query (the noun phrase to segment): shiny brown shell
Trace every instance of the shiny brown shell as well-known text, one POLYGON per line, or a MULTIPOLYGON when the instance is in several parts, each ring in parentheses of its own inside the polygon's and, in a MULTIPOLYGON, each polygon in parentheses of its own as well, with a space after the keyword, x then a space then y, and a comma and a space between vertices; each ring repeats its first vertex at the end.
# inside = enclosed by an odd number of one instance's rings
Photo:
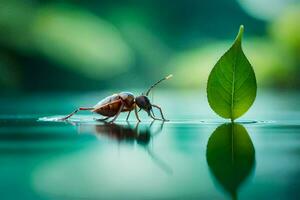
POLYGON ((101 115, 109 117, 115 116, 118 112, 122 104, 124 103, 124 107, 121 112, 124 112, 133 110, 135 105, 134 100, 135 99, 133 94, 128 92, 122 92, 118 94, 114 94, 105 98, 99 102, 93 107, 95 109, 91 111, 101 115))

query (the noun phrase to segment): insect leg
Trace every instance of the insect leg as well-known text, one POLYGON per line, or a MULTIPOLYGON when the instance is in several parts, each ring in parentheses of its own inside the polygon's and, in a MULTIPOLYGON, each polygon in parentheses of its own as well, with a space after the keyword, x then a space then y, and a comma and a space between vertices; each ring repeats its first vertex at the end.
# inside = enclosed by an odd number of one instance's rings
POLYGON ((126 116, 126 120, 127 122, 131 113, 131 111, 129 111, 127 117, 126 116))
POLYGON ((104 117, 106 118, 98 119, 94 119, 97 121, 105 121, 111 117, 104 117))
POLYGON ((82 110, 92 110, 95 108, 91 108, 81 107, 77 109, 67 116, 63 118, 59 119, 62 120, 66 120, 71 117, 79 111, 82 110))
POLYGON ((139 120, 136 124, 135 128, 134 129, 137 134, 138 134, 138 129, 140 121, 139 120))
POLYGON ((124 104, 123 100, 122 103, 120 107, 120 108, 115 116, 109 123, 113 123, 117 118, 120 114, 123 109, 125 104, 124 104))
POLYGON ((163 124, 164 126, 165 121, 162 121, 160 127, 156 130, 152 132, 152 136, 158 135, 163 129, 163 124))
POLYGON ((155 115, 153 111, 153 109, 150 110, 153 116, 155 117, 155 115))
POLYGON ((157 118, 151 115, 153 114, 149 113, 149 116, 154 120, 163 120, 158 118, 157 118))
POLYGON ((159 109, 161 116, 164 121, 168 121, 169 120, 165 119, 161 108, 159 106, 152 104, 152 106, 157 108, 158 109, 159 109))
POLYGON ((151 128, 154 123, 154 119, 150 124, 149 128, 151 128))
POLYGON ((137 106, 135 106, 135 113, 136 117, 139 122, 141 121, 138 115, 137 106))

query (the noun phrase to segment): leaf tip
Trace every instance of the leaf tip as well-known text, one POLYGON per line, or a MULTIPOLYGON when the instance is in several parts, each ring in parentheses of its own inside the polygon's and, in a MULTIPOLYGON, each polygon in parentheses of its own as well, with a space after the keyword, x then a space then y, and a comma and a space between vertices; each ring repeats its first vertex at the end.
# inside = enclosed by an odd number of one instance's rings
POLYGON ((165 79, 169 79, 173 77, 173 74, 171 74, 167 76, 166 75, 165 79))
POLYGON ((241 24, 239 29, 240 30, 238 31, 243 33, 244 29, 244 25, 242 24, 241 24))
POLYGON ((241 41, 244 31, 244 25, 240 25, 239 31, 237 37, 236 36, 236 41, 242 42, 241 41))

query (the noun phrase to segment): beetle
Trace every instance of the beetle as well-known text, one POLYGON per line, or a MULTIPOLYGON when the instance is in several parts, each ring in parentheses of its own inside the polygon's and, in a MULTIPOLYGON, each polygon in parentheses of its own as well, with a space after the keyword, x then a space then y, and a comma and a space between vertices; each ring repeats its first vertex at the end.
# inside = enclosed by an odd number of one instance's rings
POLYGON ((136 97, 130 92, 121 92, 118 94, 114 94, 105 98, 92 107, 81 107, 77 109, 70 114, 64 117, 59 120, 67 120, 79 111, 86 110, 96 113, 106 117, 98 120, 105 121, 113 117, 113 119, 109 122, 112 123, 117 119, 121 112, 129 112, 125 120, 128 121, 131 112, 134 110, 136 118, 139 122, 141 121, 138 115, 137 106, 141 110, 147 111, 148 116, 155 120, 167 121, 164 116, 161 108, 157 105, 151 104, 150 100, 149 100, 148 96, 151 90, 156 86, 163 81, 168 79, 172 77, 172 74, 161 79, 152 85, 146 92, 146 93, 136 97), (154 117, 153 107, 157 108, 160 111, 161 119, 154 117))

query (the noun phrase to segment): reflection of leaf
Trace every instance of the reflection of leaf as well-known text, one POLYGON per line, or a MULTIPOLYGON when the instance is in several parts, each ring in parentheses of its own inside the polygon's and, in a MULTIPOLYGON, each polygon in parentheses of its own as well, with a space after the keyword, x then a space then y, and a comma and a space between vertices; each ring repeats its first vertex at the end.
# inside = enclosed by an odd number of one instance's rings
POLYGON ((238 189, 241 184, 247 177, 250 173, 254 166, 255 160, 255 150, 251 140, 246 130, 242 125, 233 123, 234 124, 224 124, 218 127, 213 133, 210 137, 208 142, 206 155, 208 164, 211 171, 217 180, 224 188, 227 191, 231 194, 233 198, 236 198, 238 189))
POLYGON ((241 41, 243 33, 243 26, 241 26, 237 37, 234 43, 231 47, 218 61, 211 72, 208 80, 207 87, 207 91, 208 101, 212 109, 220 116, 225 118, 229 118, 233 120, 239 117, 245 113, 251 106, 255 100, 257 87, 255 75, 252 67, 248 60, 244 54, 241 47, 241 41))

